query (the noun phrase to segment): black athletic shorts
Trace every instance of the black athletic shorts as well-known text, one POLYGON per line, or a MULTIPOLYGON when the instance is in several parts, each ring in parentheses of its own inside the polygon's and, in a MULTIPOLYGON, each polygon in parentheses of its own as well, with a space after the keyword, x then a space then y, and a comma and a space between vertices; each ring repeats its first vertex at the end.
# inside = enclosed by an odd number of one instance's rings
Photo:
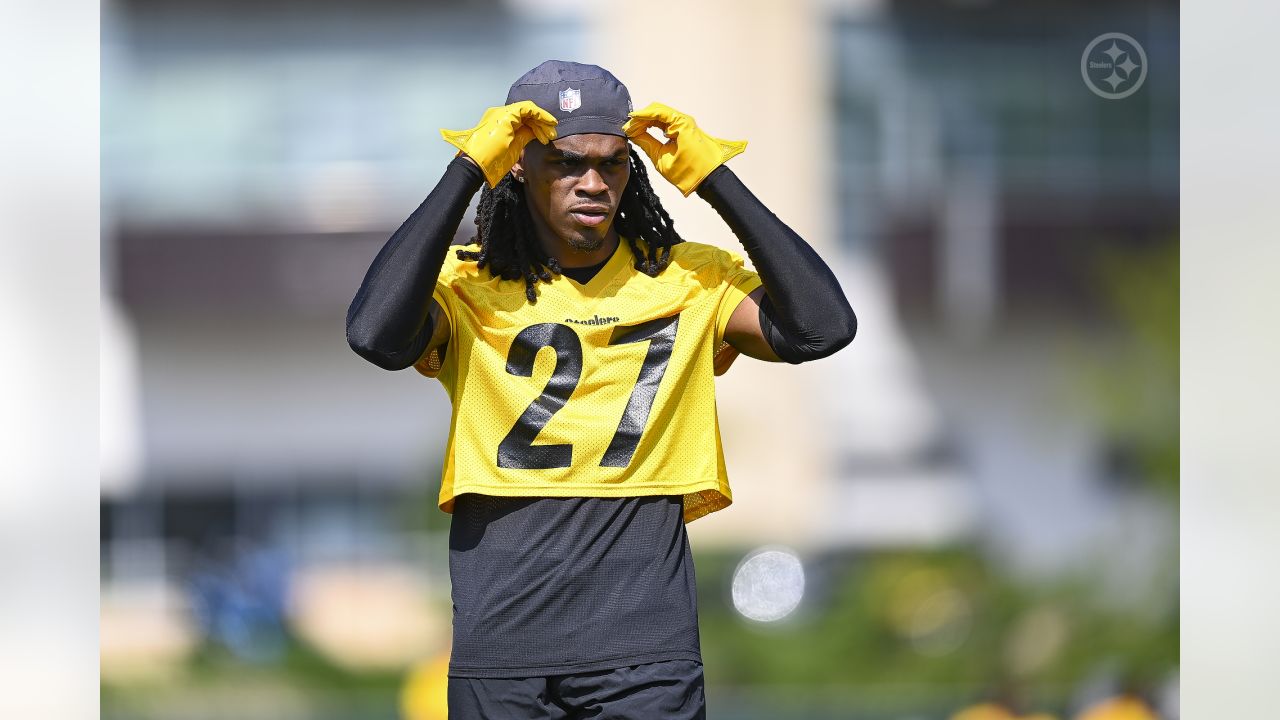
POLYGON ((703 720, 705 716, 703 668, 701 663, 688 660, 673 660, 592 672, 525 678, 490 678, 448 677, 448 707, 450 720, 505 720, 509 718, 570 720, 576 718, 591 718, 597 720, 703 720))

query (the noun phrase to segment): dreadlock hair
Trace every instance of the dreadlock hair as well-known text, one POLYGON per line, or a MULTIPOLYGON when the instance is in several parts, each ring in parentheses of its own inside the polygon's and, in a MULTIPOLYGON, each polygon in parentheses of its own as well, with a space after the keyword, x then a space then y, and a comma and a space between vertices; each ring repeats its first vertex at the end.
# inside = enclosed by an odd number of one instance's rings
MULTIPOLYGON (((525 186, 508 174, 493 188, 483 187, 476 217, 477 233, 471 240, 481 246, 479 251, 457 250, 457 258, 475 262, 481 268, 488 268, 491 275, 510 280, 524 279, 526 286, 526 297, 532 304, 537 302, 535 287, 538 281, 549 282, 562 271, 556 259, 548 256, 539 244, 524 193, 525 186)), ((635 269, 655 277, 669 264, 671 246, 683 242, 650 184, 647 171, 633 146, 630 150, 630 177, 621 197, 614 225, 620 235, 626 239, 636 259, 635 269)))

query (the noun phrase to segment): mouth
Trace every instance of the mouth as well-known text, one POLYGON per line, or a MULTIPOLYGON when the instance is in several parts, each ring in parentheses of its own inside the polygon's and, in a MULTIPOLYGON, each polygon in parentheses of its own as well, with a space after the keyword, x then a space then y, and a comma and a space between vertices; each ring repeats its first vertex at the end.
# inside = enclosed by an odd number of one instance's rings
POLYGON ((608 208, 603 206, 580 206, 569 211, 569 215, 579 224, 590 227, 594 227, 603 223, 608 216, 608 208))

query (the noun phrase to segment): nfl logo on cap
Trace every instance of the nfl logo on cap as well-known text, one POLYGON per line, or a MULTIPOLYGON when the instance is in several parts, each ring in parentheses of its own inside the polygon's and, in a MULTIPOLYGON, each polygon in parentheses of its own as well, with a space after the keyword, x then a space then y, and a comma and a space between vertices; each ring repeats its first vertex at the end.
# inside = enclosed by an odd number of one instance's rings
POLYGON ((506 104, 529 101, 556 117, 555 138, 561 138, 577 134, 604 134, 626 137, 622 129, 627 122, 631 107, 629 91, 610 72, 598 66, 555 60, 548 60, 521 76, 508 90, 506 104))
POLYGON ((581 94, 579 89, 567 88, 559 92, 559 109, 566 112, 571 112, 577 109, 581 106, 581 94))

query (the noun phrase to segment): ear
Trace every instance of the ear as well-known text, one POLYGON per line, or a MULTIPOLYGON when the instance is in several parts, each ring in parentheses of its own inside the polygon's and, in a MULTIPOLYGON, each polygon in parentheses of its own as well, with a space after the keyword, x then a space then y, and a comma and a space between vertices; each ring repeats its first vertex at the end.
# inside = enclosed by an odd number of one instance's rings
POLYGON ((525 180, 525 172, 521 161, 517 161, 511 168, 510 173, 517 181, 523 183, 525 180))

